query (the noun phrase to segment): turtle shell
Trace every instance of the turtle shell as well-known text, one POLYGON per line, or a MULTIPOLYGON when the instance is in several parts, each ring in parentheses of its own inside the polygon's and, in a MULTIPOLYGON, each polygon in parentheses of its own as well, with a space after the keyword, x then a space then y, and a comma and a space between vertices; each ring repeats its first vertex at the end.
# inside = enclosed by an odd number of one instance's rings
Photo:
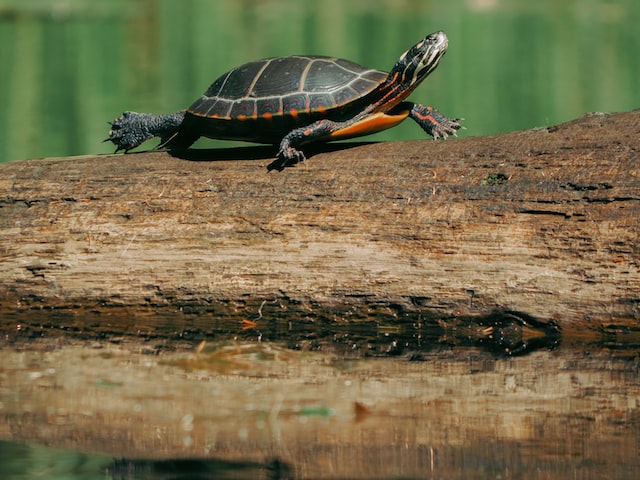
POLYGON ((188 109, 186 118, 188 128, 194 133, 212 138, 276 143, 291 130, 324 118, 339 121, 350 119, 362 111, 368 104, 367 95, 374 91, 389 75, 385 72, 367 68, 347 60, 320 56, 289 56, 262 60, 248 63, 233 69, 217 79, 199 99, 188 109))

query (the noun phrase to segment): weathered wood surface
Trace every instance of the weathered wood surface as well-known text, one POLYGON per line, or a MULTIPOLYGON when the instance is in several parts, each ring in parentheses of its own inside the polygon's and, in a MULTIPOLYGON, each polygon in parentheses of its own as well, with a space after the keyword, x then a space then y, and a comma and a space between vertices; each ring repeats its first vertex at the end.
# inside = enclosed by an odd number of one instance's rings
POLYGON ((462 315, 485 315, 497 309, 520 311, 544 321, 555 320, 568 332, 611 325, 637 326, 640 319, 640 111, 611 115, 593 114, 559 126, 491 136, 435 142, 426 140, 332 147, 294 168, 266 173, 273 151, 261 147, 197 151, 187 160, 161 152, 21 161, 0 165, 0 304, 5 320, 41 321, 52 309, 73 319, 82 314, 103 321, 124 312, 130 318, 144 317, 147 323, 168 315, 188 322, 192 319, 284 319, 289 322, 328 319, 336 322, 394 318, 452 319, 462 315))

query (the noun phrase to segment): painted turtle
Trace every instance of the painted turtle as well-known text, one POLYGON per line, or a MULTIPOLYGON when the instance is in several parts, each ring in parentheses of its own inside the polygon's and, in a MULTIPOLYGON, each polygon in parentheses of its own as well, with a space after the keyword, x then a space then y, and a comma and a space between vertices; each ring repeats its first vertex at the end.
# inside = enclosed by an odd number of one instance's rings
POLYGON ((116 145, 116 151, 129 151, 152 137, 161 137, 160 148, 186 149, 201 136, 217 139, 246 141, 279 145, 278 159, 269 167, 280 169, 304 160, 304 153, 299 148, 312 142, 325 142, 370 134, 395 126, 409 116, 434 138, 453 136, 461 127, 457 119, 448 119, 431 107, 404 101, 412 92, 436 67, 447 49, 448 41, 444 32, 435 32, 427 36, 400 57, 389 73, 364 67, 348 60, 319 56, 293 56, 273 58, 248 63, 222 74, 188 110, 170 114, 143 114, 126 111, 112 123, 108 139, 116 145))

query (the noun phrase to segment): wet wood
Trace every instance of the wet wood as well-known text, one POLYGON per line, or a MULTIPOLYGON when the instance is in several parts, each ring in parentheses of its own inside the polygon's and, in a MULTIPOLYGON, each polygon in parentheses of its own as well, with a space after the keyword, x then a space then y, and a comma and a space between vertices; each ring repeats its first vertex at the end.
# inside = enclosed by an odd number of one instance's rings
POLYGON ((562 125, 486 137, 473 137, 436 142, 426 140, 368 144, 334 145, 312 155, 304 164, 278 172, 266 172, 273 150, 261 147, 193 151, 188 158, 176 158, 164 152, 33 160, 0 165, 0 306, 10 324, 46 322, 53 310, 71 326, 81 317, 100 322, 126 314, 127 318, 143 318, 146 326, 161 318, 178 318, 186 329, 196 318, 216 319, 350 322, 411 320, 449 322, 464 316, 486 316, 497 310, 521 312, 541 321, 556 321, 566 332, 637 326, 640 315, 640 111, 611 115, 593 114, 562 125))

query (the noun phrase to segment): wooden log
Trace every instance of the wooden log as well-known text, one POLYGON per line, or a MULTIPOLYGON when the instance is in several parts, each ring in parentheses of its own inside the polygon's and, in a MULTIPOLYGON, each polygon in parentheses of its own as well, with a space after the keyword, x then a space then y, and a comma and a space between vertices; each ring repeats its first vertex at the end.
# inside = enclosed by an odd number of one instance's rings
POLYGON ((313 322, 392 324, 450 324, 462 318, 484 318, 497 312, 517 312, 522 320, 553 321, 567 333, 637 327, 640 316, 640 110, 619 114, 592 114, 562 125, 504 134, 434 142, 429 140, 324 146, 304 163, 281 172, 266 172, 274 150, 264 147, 194 150, 185 159, 158 152, 19 161, 0 165, 0 302, 6 329, 63 325, 70 330, 92 324, 113 331, 168 328, 212 334, 227 321, 265 322, 282 331, 313 322))

